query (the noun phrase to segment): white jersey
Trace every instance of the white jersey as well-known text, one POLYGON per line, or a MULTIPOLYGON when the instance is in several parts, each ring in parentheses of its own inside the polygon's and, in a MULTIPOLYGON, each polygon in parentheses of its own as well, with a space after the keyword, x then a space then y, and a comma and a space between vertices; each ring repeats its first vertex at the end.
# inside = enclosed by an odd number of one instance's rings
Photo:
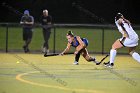
POLYGON ((122 23, 122 25, 119 25, 118 22, 119 20, 116 21, 115 19, 115 22, 118 29, 120 33, 124 36, 125 32, 123 31, 125 30, 128 36, 128 38, 127 36, 124 40, 124 37, 123 37, 118 40, 122 41, 120 42, 123 43, 123 46, 130 47, 134 47, 138 45, 138 40, 139 40, 138 36, 134 30, 133 29, 131 25, 123 20, 122 23))
POLYGON ((128 23, 123 20, 122 23, 121 27, 118 23, 119 20, 116 21, 115 19, 115 23, 120 33, 121 32, 123 36, 124 34, 124 30, 125 30, 127 34, 129 39, 138 39, 138 35, 136 33, 133 29, 131 25, 131 24, 128 23))

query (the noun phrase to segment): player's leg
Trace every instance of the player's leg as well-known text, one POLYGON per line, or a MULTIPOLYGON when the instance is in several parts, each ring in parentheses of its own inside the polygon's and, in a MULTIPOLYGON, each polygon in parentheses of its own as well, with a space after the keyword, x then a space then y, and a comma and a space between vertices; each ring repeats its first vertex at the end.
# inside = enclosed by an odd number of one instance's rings
POLYGON ((79 62, 80 54, 81 52, 77 53, 75 56, 75 60, 73 64, 76 65, 80 64, 77 62, 79 62))
POLYGON ((134 47, 130 47, 129 49, 129 53, 134 59, 140 63, 140 56, 136 51, 135 53, 136 46, 134 47))
POLYGON ((117 53, 117 49, 122 48, 123 47, 122 42, 123 41, 117 40, 116 40, 112 46, 112 49, 110 51, 110 61, 107 63, 103 63, 106 65, 104 66, 112 67, 114 65, 114 61, 117 53))
MULTIPOLYGON (((75 56, 75 60, 73 64, 76 65, 80 64, 79 63, 78 64, 80 56, 80 55, 83 49, 81 49, 75 56)), ((80 46, 78 46, 77 45, 76 50, 79 50, 80 46)))
POLYGON ((98 63, 95 58, 94 58, 90 56, 89 55, 89 54, 86 48, 85 47, 82 51, 82 54, 85 59, 89 62, 93 62, 97 64, 95 65, 98 65, 98 63))
POLYGON ((132 55, 133 58, 140 63, 140 55, 136 52, 135 51, 137 45, 138 47, 138 41, 139 39, 138 38, 132 39, 127 38, 126 41, 125 43, 124 41, 125 47, 126 45, 129 49, 129 54, 132 55))

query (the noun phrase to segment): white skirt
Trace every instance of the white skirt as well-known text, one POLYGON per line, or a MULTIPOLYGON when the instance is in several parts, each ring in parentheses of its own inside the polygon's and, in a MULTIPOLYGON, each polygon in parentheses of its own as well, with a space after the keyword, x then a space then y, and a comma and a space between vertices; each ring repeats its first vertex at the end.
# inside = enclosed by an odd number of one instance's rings
POLYGON ((126 37, 124 40, 124 37, 123 37, 119 39, 122 44, 126 47, 133 47, 138 46, 138 42, 139 38, 131 39, 126 37))

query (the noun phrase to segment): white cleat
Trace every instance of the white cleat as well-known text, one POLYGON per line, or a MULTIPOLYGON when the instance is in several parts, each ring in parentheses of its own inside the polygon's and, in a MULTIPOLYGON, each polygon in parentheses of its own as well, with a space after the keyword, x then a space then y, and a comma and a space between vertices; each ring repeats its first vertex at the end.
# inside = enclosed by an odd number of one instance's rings
POLYGON ((75 65, 79 65, 80 64, 76 61, 75 60, 73 64, 75 65))
POLYGON ((108 63, 104 63, 104 66, 108 68, 113 68, 114 64, 115 63, 106 62, 108 63))

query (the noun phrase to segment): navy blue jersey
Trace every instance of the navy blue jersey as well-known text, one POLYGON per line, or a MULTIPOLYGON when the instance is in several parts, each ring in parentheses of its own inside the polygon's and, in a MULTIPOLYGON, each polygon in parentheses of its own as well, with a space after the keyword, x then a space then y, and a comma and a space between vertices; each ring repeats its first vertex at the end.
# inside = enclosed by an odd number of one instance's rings
MULTIPOLYGON (((74 40, 76 42, 72 42, 71 44, 73 47, 77 47, 79 44, 79 43, 77 39, 75 35, 74 40)), ((84 43, 87 47, 88 45, 88 40, 85 38, 81 38, 81 39, 84 43)))

